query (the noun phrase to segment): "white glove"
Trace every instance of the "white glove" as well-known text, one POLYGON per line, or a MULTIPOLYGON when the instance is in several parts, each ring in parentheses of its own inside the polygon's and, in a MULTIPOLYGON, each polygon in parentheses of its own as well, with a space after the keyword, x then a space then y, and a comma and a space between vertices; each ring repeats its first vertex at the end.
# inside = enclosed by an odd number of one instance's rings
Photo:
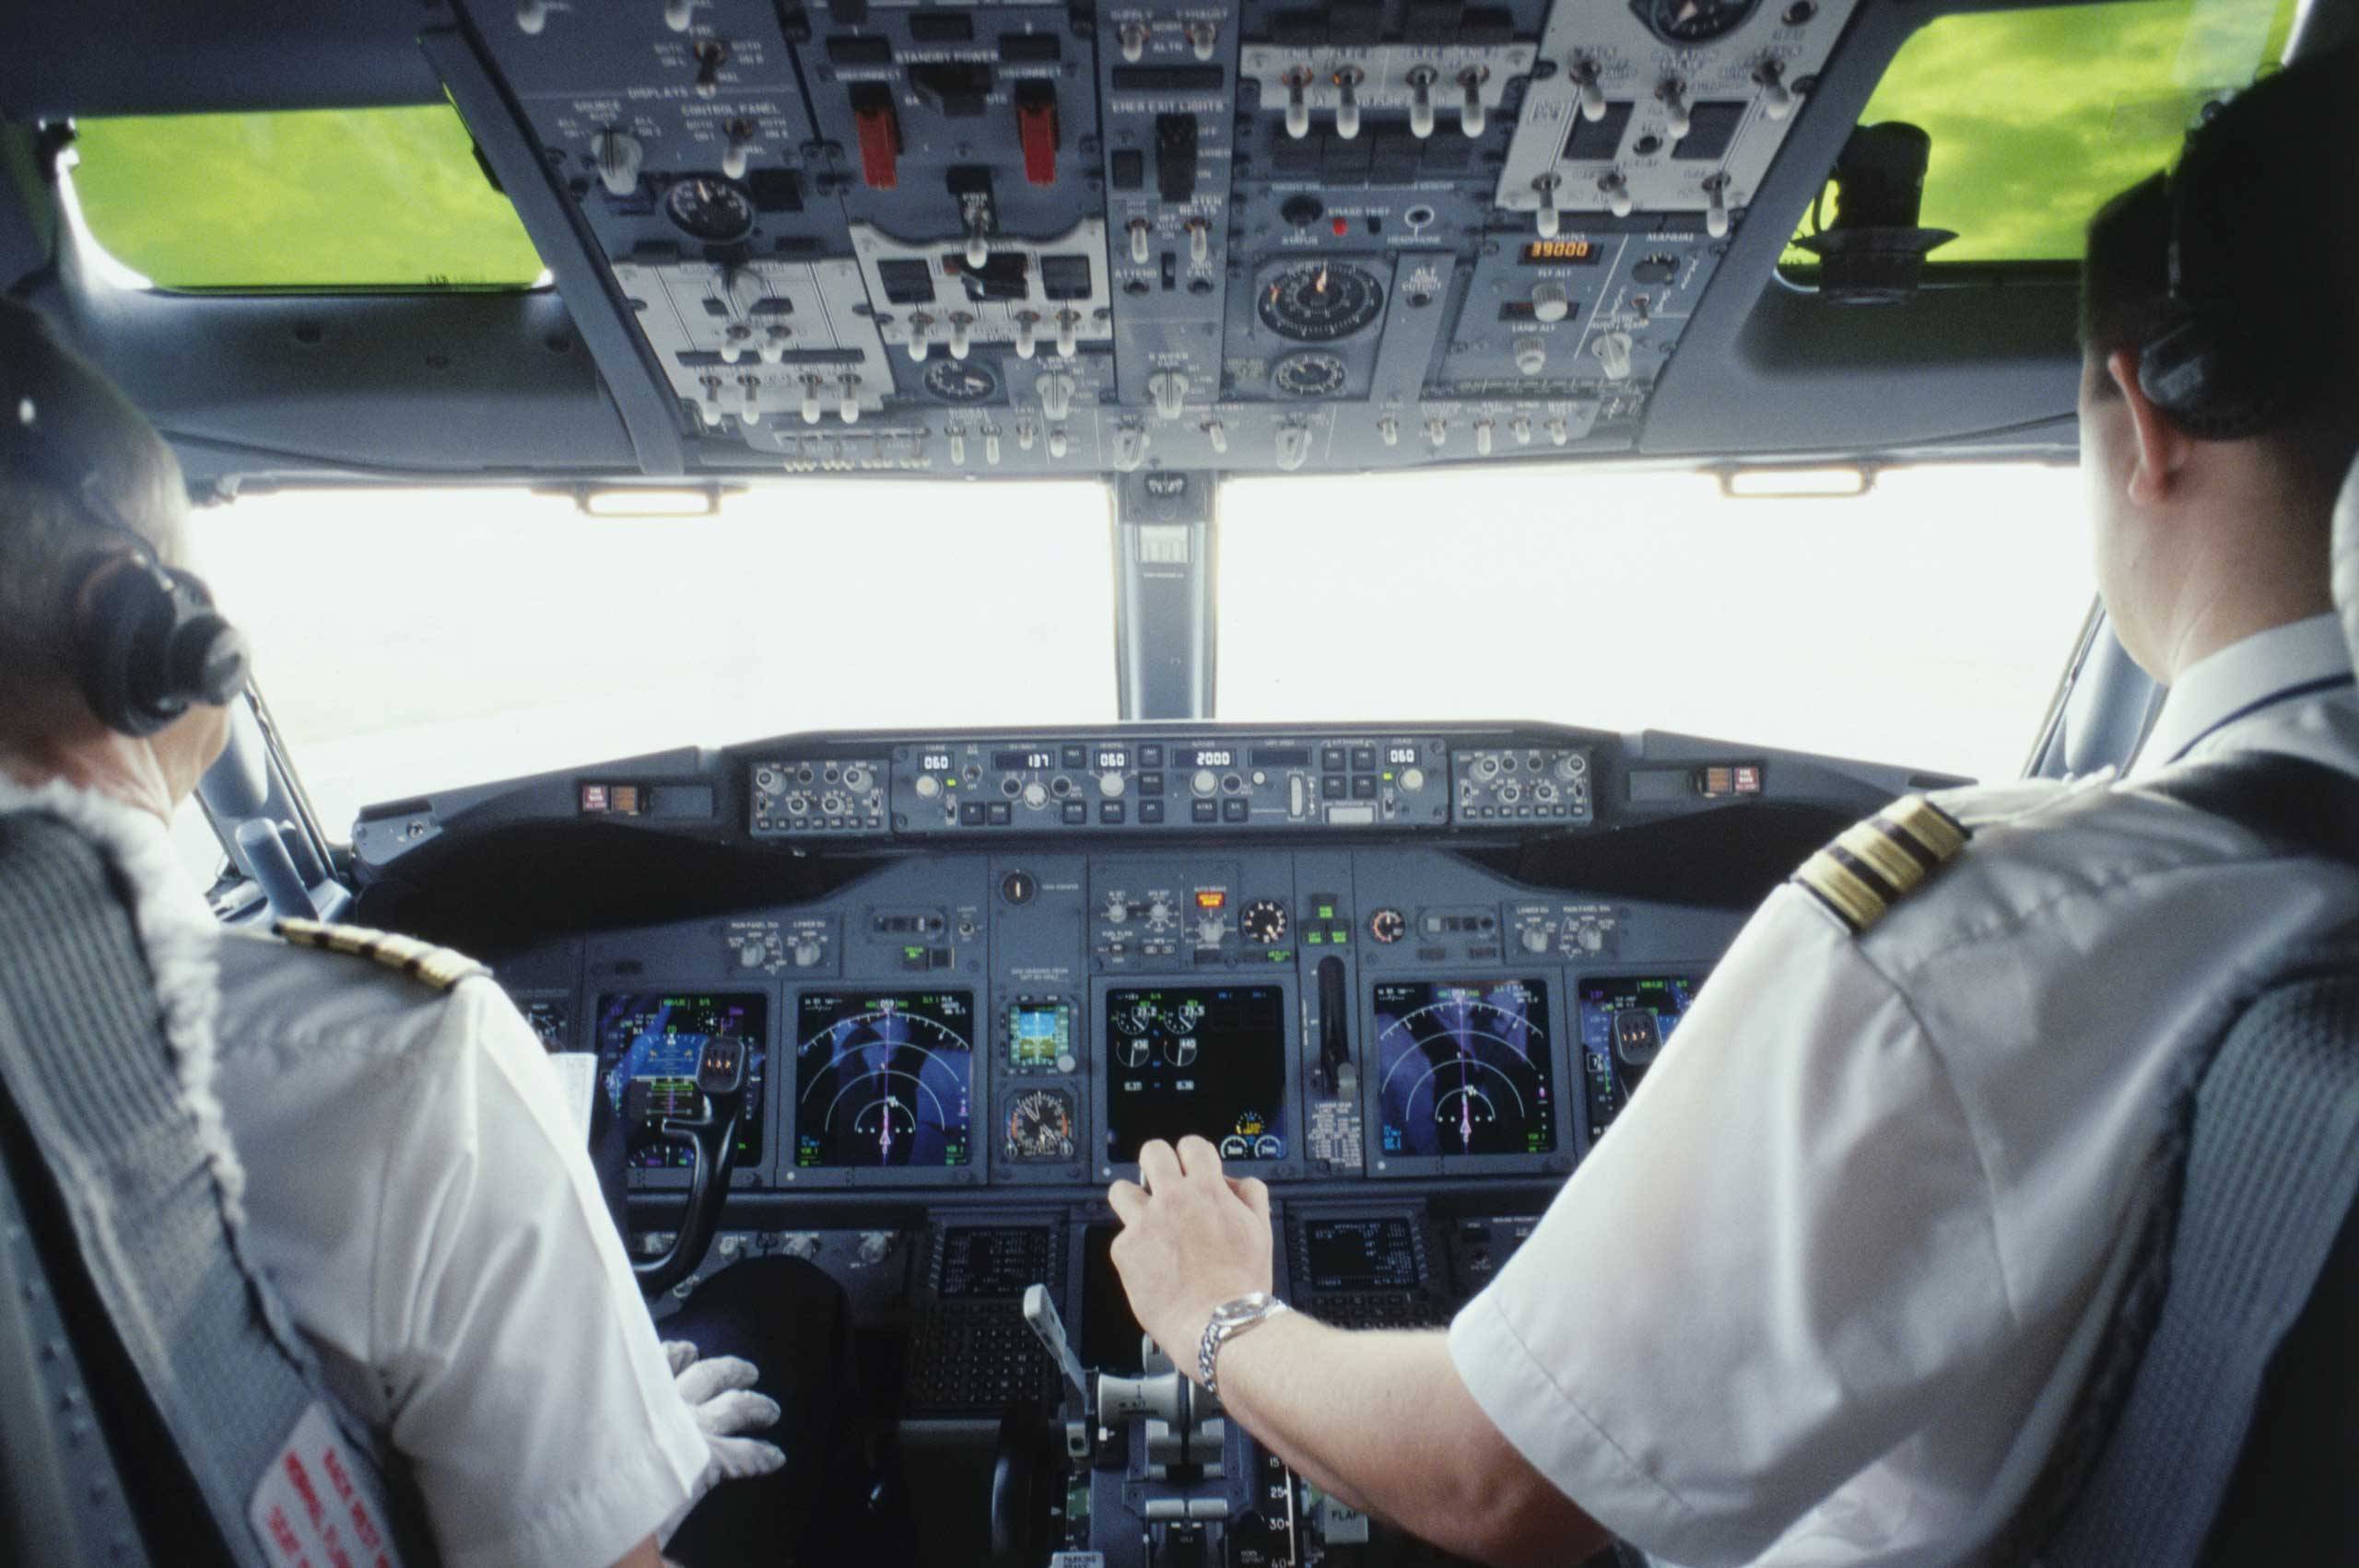
POLYGON ((709 1460, 687 1501, 657 1529, 658 1545, 666 1543, 688 1514, 718 1483, 772 1473, 784 1466, 787 1457, 777 1445, 740 1434, 769 1429, 780 1420, 782 1411, 777 1402, 751 1389, 759 1375, 757 1366, 743 1358, 725 1356, 702 1361, 696 1346, 688 1341, 663 1341, 662 1346, 678 1391, 708 1444, 709 1460))

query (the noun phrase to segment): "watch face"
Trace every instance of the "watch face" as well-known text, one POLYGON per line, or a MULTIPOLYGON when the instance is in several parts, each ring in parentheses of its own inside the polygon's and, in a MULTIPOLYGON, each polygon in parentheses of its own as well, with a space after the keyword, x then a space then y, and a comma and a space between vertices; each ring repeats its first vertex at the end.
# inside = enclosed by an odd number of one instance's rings
POLYGON ((1230 1326, 1252 1320, 1265 1312, 1273 1300, 1267 1293, 1254 1293, 1247 1296, 1224 1304, 1215 1311, 1213 1322, 1224 1326, 1230 1326))

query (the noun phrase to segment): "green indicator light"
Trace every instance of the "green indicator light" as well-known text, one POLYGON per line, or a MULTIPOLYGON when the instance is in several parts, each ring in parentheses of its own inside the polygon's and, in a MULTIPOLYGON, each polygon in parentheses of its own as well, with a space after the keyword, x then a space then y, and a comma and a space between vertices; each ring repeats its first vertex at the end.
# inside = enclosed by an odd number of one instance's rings
POLYGON ((1277 963, 1290 962, 1291 954, 1288 950, 1272 950, 1268 955, 1271 962, 1277 963))
POLYGON ((954 777, 944 779, 945 788, 954 789, 958 786, 958 779, 954 777))
POLYGON ((911 960, 921 959, 926 955, 926 951, 923 947, 912 946, 905 946, 904 951, 905 959, 911 960))
POLYGON ((1322 905, 1318 907, 1317 918, 1323 919, 1335 919, 1334 907, 1331 905, 1322 905))
POLYGON ((1347 933, 1340 930, 1332 934, 1331 939, 1332 943, 1336 945, 1342 945, 1346 944, 1349 939, 1347 933))
POLYGON ((1393 781, 1395 775, 1388 770, 1381 775, 1382 779, 1387 782, 1393 781))
POLYGON ((1312 931, 1306 934, 1306 940, 1309 945, 1320 945, 1323 943, 1324 938, 1320 932, 1312 931))

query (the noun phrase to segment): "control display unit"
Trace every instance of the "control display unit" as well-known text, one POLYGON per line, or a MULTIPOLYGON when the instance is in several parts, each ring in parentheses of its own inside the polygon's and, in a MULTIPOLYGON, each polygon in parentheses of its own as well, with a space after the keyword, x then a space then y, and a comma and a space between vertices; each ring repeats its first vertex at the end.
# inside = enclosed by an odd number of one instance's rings
POLYGON ((944 1301, 1012 1300, 1021 1297, 1027 1285, 1051 1277, 1050 1231, 1035 1226, 956 1225, 945 1228, 941 1247, 937 1290, 944 1301))
POLYGON ((1422 1284, 1409 1218, 1399 1214, 1377 1217, 1309 1219, 1302 1223, 1303 1258, 1309 1277, 1295 1281, 1297 1289, 1307 1288, 1314 1293, 1418 1289, 1422 1284))
POLYGON ((628 1119, 627 1163, 636 1169, 687 1169, 694 1163, 690 1146, 663 1140, 656 1129, 663 1117, 693 1116, 700 1109, 696 1073, 705 1047, 715 1038, 736 1037, 748 1041, 745 1104, 735 1152, 740 1169, 757 1164, 762 1158, 767 999, 760 993, 668 993, 624 992, 603 995, 598 1001, 598 1047, 602 1082, 614 1111, 628 1119))
POLYGON ((1107 1159, 1133 1164, 1145 1141, 1199 1135, 1215 1143, 1225 1160, 1282 1161, 1288 1156, 1292 1132, 1286 1122, 1287 1030, 1283 989, 1275 986, 1115 988, 1106 992, 1104 1037, 1108 1080, 1107 1159))
POLYGON ((971 1159, 973 995, 968 991, 928 992, 812 991, 802 994, 797 1006, 796 1093, 794 1164, 803 1169, 966 1166, 971 1159))
POLYGON ((1677 973, 1639 976, 1594 977, 1582 981, 1579 993, 1580 1049, 1591 1137, 1601 1136, 1624 1108, 1691 1005, 1705 978, 1701 974, 1677 973))
POLYGON ((1546 981, 1535 979, 1385 982, 1374 988, 1374 1024, 1380 1061, 1381 1146, 1385 1153, 1407 1156, 1545 1154, 1556 1149, 1557 1135, 1546 981))

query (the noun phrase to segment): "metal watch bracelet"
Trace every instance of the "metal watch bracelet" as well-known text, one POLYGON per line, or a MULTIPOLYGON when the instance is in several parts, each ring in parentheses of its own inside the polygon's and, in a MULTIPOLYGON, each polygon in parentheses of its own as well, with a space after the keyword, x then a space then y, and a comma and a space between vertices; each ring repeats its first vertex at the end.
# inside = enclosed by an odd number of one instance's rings
POLYGON ((1255 1292, 1217 1305, 1207 1323, 1199 1346, 1199 1381, 1207 1393, 1218 1397, 1216 1365, 1219 1350, 1229 1338, 1291 1310, 1286 1304, 1266 1292, 1255 1292))

